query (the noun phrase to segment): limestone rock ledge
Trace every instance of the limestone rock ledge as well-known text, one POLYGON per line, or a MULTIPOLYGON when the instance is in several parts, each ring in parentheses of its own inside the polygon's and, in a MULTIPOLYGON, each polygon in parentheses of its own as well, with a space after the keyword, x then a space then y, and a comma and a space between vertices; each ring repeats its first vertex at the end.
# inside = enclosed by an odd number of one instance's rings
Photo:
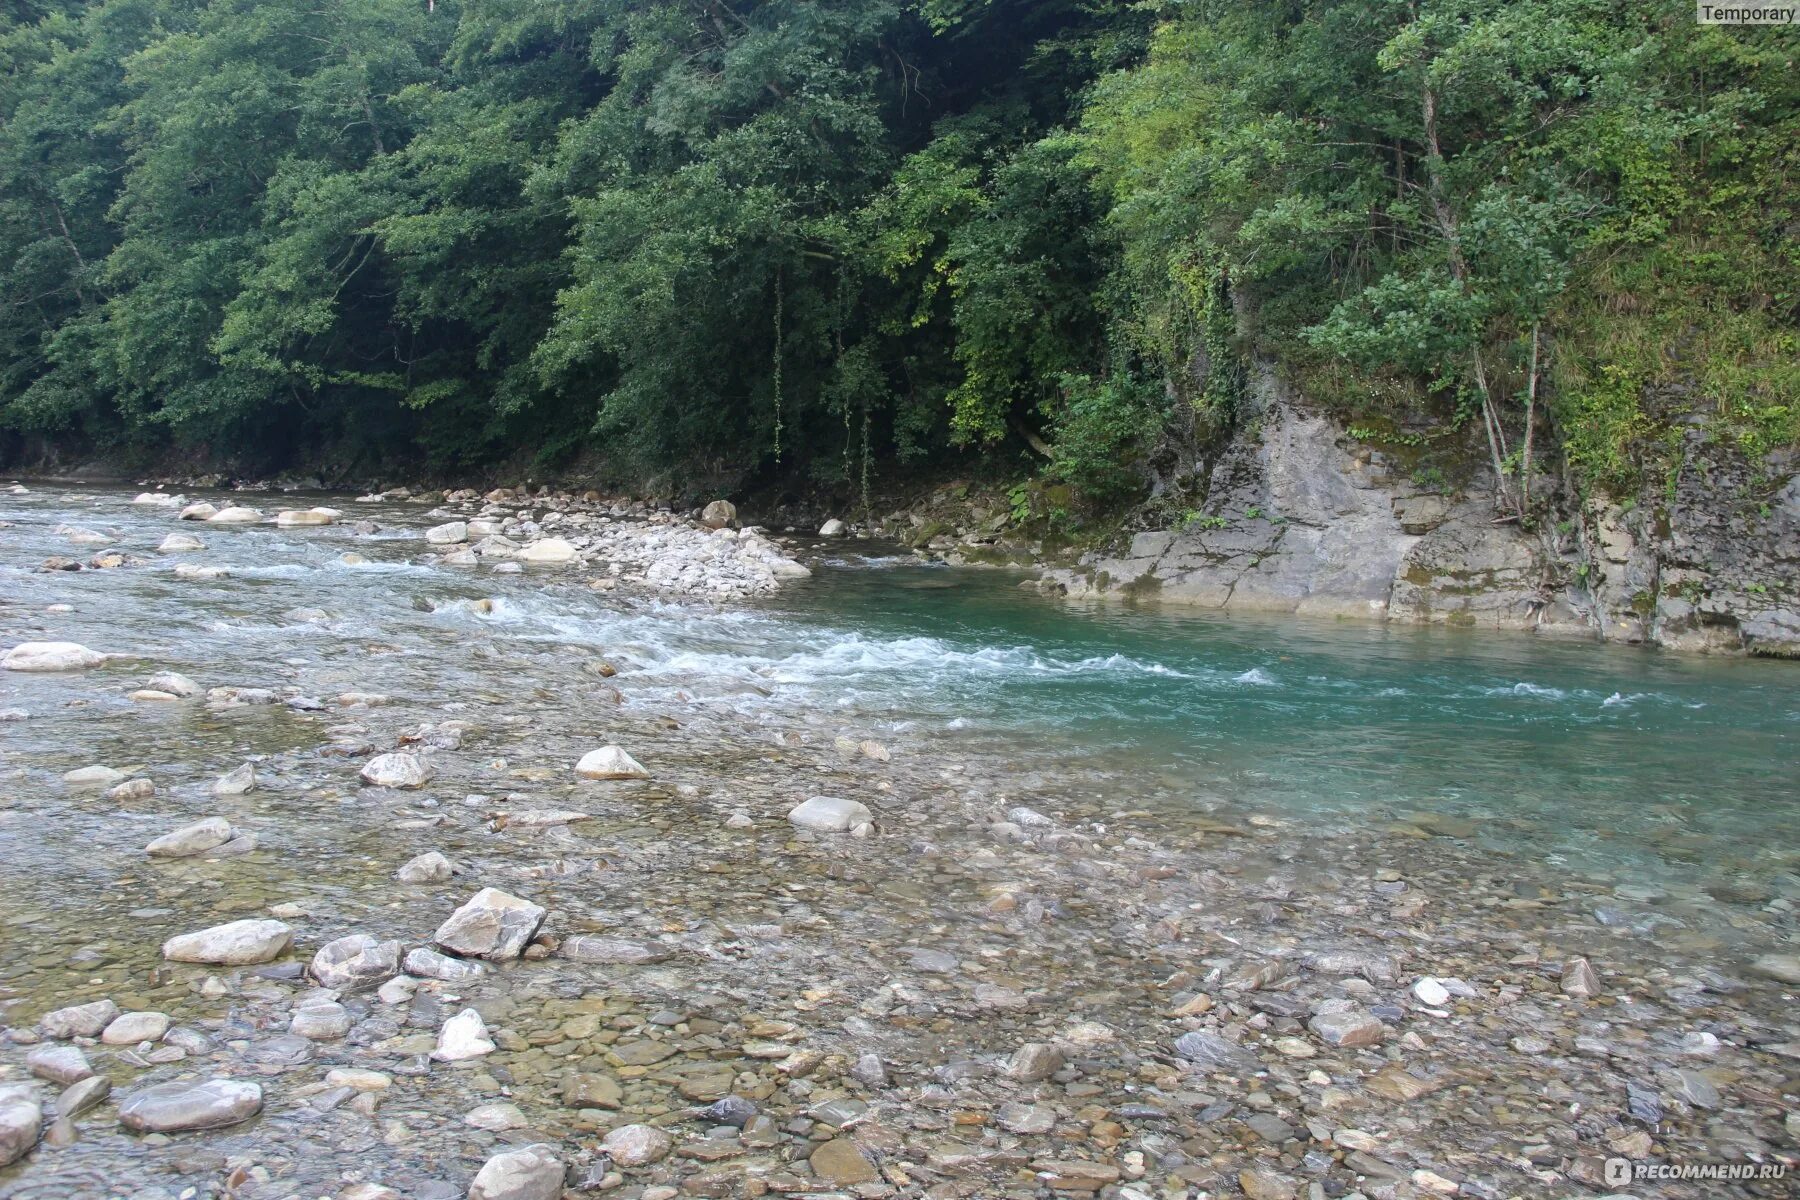
POLYGON ((1424 488, 1382 452, 1358 443, 1334 420, 1264 373, 1255 386, 1255 416, 1209 466, 1203 511, 1181 529, 1138 533, 1114 552, 1089 552, 1074 568, 1048 571, 1033 586, 1075 599, 1120 598, 1234 611, 1522 630, 1550 636, 1651 644, 1685 650, 1800 657, 1800 477, 1791 458, 1752 464, 1697 426, 1688 431, 1675 480, 1660 479, 1628 504, 1583 504, 1547 476, 1534 481, 1535 494, 1552 496, 1557 519, 1532 532, 1494 519, 1490 477, 1478 475, 1459 488, 1424 488))

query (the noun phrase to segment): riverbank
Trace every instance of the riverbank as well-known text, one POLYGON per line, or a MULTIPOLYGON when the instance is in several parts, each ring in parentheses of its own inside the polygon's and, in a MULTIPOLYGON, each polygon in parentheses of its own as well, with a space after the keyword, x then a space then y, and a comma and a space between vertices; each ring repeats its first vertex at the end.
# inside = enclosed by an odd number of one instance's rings
MULTIPOLYGON (((1446 802, 1410 785, 1354 810, 1307 812, 1245 787, 1195 789, 1151 743, 1100 756, 1088 740, 966 720, 993 706, 919 720, 910 691, 877 691, 901 661, 843 633, 806 652, 813 683, 758 609, 593 591, 581 570, 431 547, 429 506, 307 496, 376 525, 197 524, 121 497, 32 494, 10 502, 4 643, 69 639, 122 656, 67 673, 0 672, 9 719, 0 836, 6 872, 0 964, 0 1106, 20 1161, 0 1173, 6 1200, 102 1196, 458 1197, 488 1162, 550 1146, 573 1193, 644 1199, 692 1195, 1251 1197, 1607 1194, 1605 1158, 1791 1167, 1796 1138, 1793 919, 1800 888, 1792 846, 1704 835, 1672 791, 1645 836, 1618 834, 1614 869, 1552 853, 1548 811, 1446 802), (233 921, 278 922, 257 963, 189 963, 178 938, 233 921), (126 561, 102 571, 36 572, 59 527, 98 531, 126 561), (153 549, 169 532, 198 533, 217 575, 180 580, 153 549), (445 924, 488 887, 518 900, 518 918, 445 924), (854 802, 841 831, 804 824, 815 795, 854 802), (201 1110, 229 1123, 201 1133, 142 1124, 190 1120, 201 1110), (181 857, 144 851, 177 830, 181 857)), ((1656 1185, 1672 1196, 1780 1196, 1782 1181, 1656 1185)), ((938 676, 989 669, 901 634, 893 649, 929 656, 938 676)), ((1097 668, 1041 653, 1019 670, 1080 681, 1097 668)), ((1254 696, 1293 671, 1272 655, 1264 678, 1230 685, 1254 696)))
MULTIPOLYGON (((1531 483, 1537 506, 1528 524, 1496 514, 1492 475, 1471 439, 1430 426, 1366 428, 1310 404, 1269 371, 1256 376, 1237 428, 1202 457, 1166 468, 1140 504, 1106 515, 1073 513, 1070 491, 1039 480, 917 478, 862 501, 822 492, 797 499, 785 493, 743 496, 744 522, 791 535, 832 528, 834 535, 899 544, 934 562, 1027 568, 1043 593, 1068 599, 1392 624, 1517 631, 1559 641, 1597 641, 1719 656, 1800 657, 1800 461, 1785 449, 1754 458, 1703 423, 1686 425, 1661 443, 1634 490, 1605 498, 1543 471, 1531 483)), ((669 484, 659 500, 618 500, 587 488, 571 478, 480 493, 545 508, 600 501, 603 510, 698 522, 708 494, 669 484)), ((376 489, 386 495, 435 501, 447 492, 423 486, 376 489)), ((318 477, 244 486, 261 492, 323 485, 318 477)), ((228 478, 204 473, 165 483, 218 489, 228 478)))

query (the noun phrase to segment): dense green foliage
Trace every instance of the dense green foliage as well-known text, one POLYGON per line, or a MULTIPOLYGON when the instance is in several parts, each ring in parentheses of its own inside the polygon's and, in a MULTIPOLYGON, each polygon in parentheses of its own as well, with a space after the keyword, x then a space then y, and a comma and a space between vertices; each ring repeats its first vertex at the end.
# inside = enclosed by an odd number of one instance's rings
POLYGON ((1352 414, 1399 405, 1482 435, 1521 508, 1533 428, 1600 486, 1627 487, 1678 394, 1758 451, 1796 437, 1800 45, 1790 30, 1700 28, 1675 0, 1310 0, 1290 4, 1084 0, 612 0, 17 0, 0 26, 0 426, 13 444, 213 453, 254 466, 463 470, 528 451, 551 463, 593 450, 612 470, 696 479, 792 478, 862 490, 893 463, 959 452, 1038 470, 1092 498, 1133 494, 1160 447, 1231 428, 1261 359, 1352 414))

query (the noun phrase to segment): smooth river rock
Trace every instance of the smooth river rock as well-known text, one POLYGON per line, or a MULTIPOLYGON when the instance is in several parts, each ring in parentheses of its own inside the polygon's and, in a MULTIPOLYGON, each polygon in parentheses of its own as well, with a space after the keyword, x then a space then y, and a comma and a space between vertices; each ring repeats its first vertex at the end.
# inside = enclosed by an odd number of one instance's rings
POLYGON ((467 1200, 557 1200, 563 1193, 565 1168, 554 1147, 547 1144, 534 1144, 495 1155, 486 1161, 471 1183, 467 1200))
POLYGON ((24 1156, 37 1143, 42 1119, 41 1107, 27 1086, 0 1086, 0 1167, 13 1163, 24 1156))
POLYGON ((121 1013, 117 1004, 109 998, 53 1010, 40 1019, 39 1026, 45 1036, 60 1039, 79 1037, 95 1037, 121 1013))
POLYGON ((417 755, 401 752, 380 754, 372 759, 359 772, 360 779, 367 785, 404 789, 416 789, 422 787, 434 775, 431 766, 417 755))
POLYGON ((561 538, 547 538, 531 543, 518 551, 516 557, 523 562, 552 565, 569 563, 578 558, 579 552, 573 544, 561 538))
POLYGON ((159 1041, 167 1032, 172 1022, 167 1013, 144 1011, 123 1013, 110 1022, 101 1035, 101 1041, 108 1045, 132 1045, 146 1041, 159 1041))
POLYGON ((36 1077, 55 1083, 66 1085, 91 1077, 94 1072, 84 1053, 78 1047, 62 1045, 42 1045, 33 1049, 26 1057, 26 1068, 36 1077))
POLYGON ((413 857, 396 870, 395 877, 400 882, 412 884, 439 882, 450 879, 454 873, 454 864, 440 852, 432 851, 413 857))
POLYGON ((525 900, 490 887, 481 889, 450 916, 435 932, 432 940, 443 949, 466 956, 498 960, 517 959, 545 919, 546 909, 525 900))
POLYGON ((260 522, 263 518, 261 511, 255 508, 243 506, 229 506, 216 512, 205 518, 208 523, 227 524, 248 524, 260 522))
POLYGON ((211 785, 211 794, 218 796, 236 796, 246 794, 255 789, 257 782, 253 765, 249 763, 245 763, 220 777, 211 785))
POLYGON ((404 961, 404 969, 409 975, 449 982, 464 982, 481 977, 487 971, 482 963, 451 957, 423 946, 409 951, 404 961))
POLYGON ((157 550, 162 553, 184 553, 201 551, 205 549, 203 542, 198 538, 186 533, 171 533, 158 545, 157 550))
POLYGON ((576 766, 577 774, 585 778, 597 780, 609 780, 650 779, 650 773, 629 754, 618 746, 610 745, 590 752, 583 756, 576 766))
POLYGON ((105 1076, 96 1075, 78 1081, 66 1088, 58 1097, 55 1107, 55 1115, 60 1120, 72 1119, 93 1108, 102 1102, 110 1095, 112 1088, 111 1080, 105 1076))
POLYGON ((220 965, 244 965, 266 963, 280 956, 292 942, 292 929, 283 922, 270 919, 245 919, 170 938, 162 946, 164 958, 174 961, 220 965))
POLYGON ((342 991, 374 986, 399 972, 402 944, 398 941, 381 941, 368 934, 352 934, 327 943, 317 951, 308 968, 310 976, 323 986, 342 991))
POLYGON ((830 796, 814 796, 788 812, 788 821, 799 828, 825 832, 844 832, 873 821, 873 814, 866 806, 856 801, 830 796))
POLYGON ((1800 985, 1800 955, 1775 953, 1761 956, 1750 964, 1750 970, 1755 974, 1787 984, 1800 985))
POLYGON ((263 1099, 261 1087, 253 1082, 222 1079, 198 1081, 181 1081, 152 1085, 126 1096, 119 1104, 119 1120, 127 1129, 142 1133, 163 1133, 210 1129, 238 1124, 256 1115, 262 1108, 263 1099))
POLYGON ((71 770, 63 774, 62 781, 73 786, 107 788, 123 781, 128 777, 122 772, 99 764, 71 770))
POLYGON ((203 854, 229 842, 233 836, 232 828, 223 817, 211 817, 158 837, 146 846, 145 852, 154 857, 189 857, 203 854))
POLYGON ((291 527, 324 526, 333 524, 340 514, 337 510, 319 507, 300 510, 283 510, 277 513, 275 520, 278 527, 291 527))
POLYGON ((591 935, 574 935, 563 940, 557 951, 561 956, 578 962, 613 965, 641 965, 663 961, 671 957, 671 951, 659 945, 611 937, 591 935))
POLYGON ((23 672, 58 672, 90 668, 105 663, 110 656, 93 650, 78 643, 60 642, 27 642, 18 644, 0 656, 0 669, 23 672))
POLYGON ((168 671, 155 674, 145 683, 147 688, 164 692, 182 698, 190 698, 201 694, 203 690, 198 683, 187 676, 178 672, 168 671))
POLYGON ((468 524, 462 521, 452 521, 427 529, 424 536, 428 544, 437 545, 455 545, 468 541, 468 524))

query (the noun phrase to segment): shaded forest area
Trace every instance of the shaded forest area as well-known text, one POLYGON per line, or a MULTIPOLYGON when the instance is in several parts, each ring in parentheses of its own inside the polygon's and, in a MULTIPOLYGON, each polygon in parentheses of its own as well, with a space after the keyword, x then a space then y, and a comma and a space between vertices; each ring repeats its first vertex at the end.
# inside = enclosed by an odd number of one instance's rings
POLYGON ((772 483, 855 496, 887 473, 950 461, 1054 485, 1074 508, 1134 502, 1168 463, 1231 433, 1252 371, 1275 369, 1369 440, 1460 437, 1496 470, 1499 505, 1529 519, 1534 452, 1600 491, 1636 487, 1679 421, 1703 420, 1754 456, 1793 445, 1800 428, 1799 30, 1695 26, 1691 4, 1669 0, 1162 0, 300 0, 14 0, 0 28, 0 450, 14 461, 49 454, 451 475, 519 461, 732 488, 772 483))

